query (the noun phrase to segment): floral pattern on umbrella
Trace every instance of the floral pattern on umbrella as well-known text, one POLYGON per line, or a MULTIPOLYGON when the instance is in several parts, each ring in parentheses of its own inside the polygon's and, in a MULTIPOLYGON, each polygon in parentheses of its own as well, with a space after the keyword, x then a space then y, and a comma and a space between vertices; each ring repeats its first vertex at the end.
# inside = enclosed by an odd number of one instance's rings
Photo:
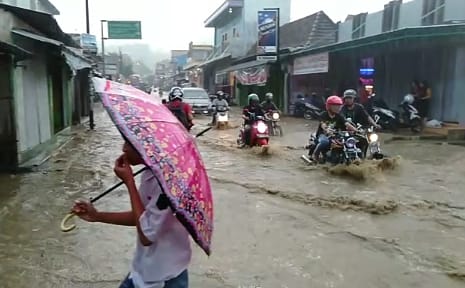
POLYGON ((133 145, 142 156, 146 164, 153 172, 159 181, 177 217, 190 233, 196 243, 209 255, 213 228, 213 203, 211 189, 207 173, 193 136, 189 134, 173 114, 156 98, 132 87, 106 80, 102 94, 102 102, 114 123, 127 140, 133 145))

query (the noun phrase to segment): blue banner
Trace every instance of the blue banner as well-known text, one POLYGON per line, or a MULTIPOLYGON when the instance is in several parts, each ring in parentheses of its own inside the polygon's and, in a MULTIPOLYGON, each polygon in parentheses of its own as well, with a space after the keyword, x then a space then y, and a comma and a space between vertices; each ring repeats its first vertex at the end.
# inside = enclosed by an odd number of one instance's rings
POLYGON ((258 40, 257 55, 273 54, 277 54, 278 34, 278 10, 264 10, 258 12, 258 40))

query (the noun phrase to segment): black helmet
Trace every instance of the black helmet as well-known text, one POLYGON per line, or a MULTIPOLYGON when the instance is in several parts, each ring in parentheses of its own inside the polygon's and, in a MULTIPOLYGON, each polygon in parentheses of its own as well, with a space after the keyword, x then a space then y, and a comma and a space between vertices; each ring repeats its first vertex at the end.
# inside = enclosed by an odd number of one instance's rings
POLYGON ((356 98, 357 96, 357 91, 356 91, 353 89, 349 89, 345 91, 344 92, 343 96, 344 100, 346 98, 356 98))

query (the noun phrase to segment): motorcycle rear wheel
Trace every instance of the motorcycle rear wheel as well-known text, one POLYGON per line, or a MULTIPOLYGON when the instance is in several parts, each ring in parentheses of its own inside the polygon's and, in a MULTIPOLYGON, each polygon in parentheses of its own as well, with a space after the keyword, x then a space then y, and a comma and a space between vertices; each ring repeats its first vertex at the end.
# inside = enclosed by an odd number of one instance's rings
POLYGON ((310 111, 305 111, 303 117, 305 118, 303 119, 309 120, 313 120, 314 118, 312 114, 313 113, 308 112, 310 111))

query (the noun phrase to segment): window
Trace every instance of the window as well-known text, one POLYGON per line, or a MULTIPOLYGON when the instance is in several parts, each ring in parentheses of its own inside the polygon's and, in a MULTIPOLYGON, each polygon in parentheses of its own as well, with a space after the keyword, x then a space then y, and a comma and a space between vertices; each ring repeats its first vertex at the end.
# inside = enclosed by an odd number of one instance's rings
POLYGON ((444 21, 445 5, 445 0, 423 0, 423 4, 422 23, 423 26, 435 25, 442 24, 444 21))
POLYGON ((355 16, 354 16, 353 20, 352 35, 352 39, 357 39, 365 36, 365 30, 367 13, 362 13, 355 16))
POLYGON ((402 4, 402 0, 394 0, 396 1, 392 1, 385 5, 383 14, 382 31, 383 32, 387 32, 398 29, 400 10, 402 4))
POLYGON ((237 37, 236 36, 236 28, 233 28, 233 38, 237 37))

